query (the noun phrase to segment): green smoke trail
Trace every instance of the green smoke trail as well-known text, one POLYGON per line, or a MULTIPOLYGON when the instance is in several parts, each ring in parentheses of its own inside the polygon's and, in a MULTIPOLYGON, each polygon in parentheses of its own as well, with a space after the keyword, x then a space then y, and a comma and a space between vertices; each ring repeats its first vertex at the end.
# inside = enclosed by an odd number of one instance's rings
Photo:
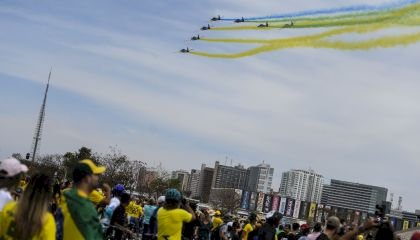
POLYGON ((370 24, 383 22, 388 21, 398 21, 402 16, 410 14, 416 15, 420 15, 420 4, 415 4, 399 9, 389 10, 381 12, 367 13, 362 13, 356 14, 326 17, 311 18, 301 19, 294 19, 294 26, 286 26, 291 22, 284 20, 270 24, 269 27, 260 28, 256 26, 243 25, 237 26, 233 26, 213 28, 211 30, 221 31, 234 30, 269 30, 275 28, 308 28, 331 27, 344 26, 364 24, 370 24))

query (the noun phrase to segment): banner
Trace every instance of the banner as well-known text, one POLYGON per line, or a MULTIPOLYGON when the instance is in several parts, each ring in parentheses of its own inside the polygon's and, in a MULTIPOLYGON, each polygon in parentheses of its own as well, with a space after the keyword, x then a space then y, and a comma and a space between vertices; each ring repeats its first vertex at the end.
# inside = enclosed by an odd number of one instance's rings
POLYGON ((352 217, 354 213, 353 214, 353 210, 348 210, 347 213, 346 222, 349 223, 351 222, 351 217, 352 217))
POLYGON ((286 199, 285 197, 281 197, 280 202, 279 212, 284 215, 285 214, 286 206, 286 199))
POLYGON ((317 205, 316 203, 310 203, 310 211, 309 209, 308 219, 312 220, 313 221, 315 217, 317 205))
POLYGON ((264 199, 264 203, 263 212, 266 213, 270 212, 272 207, 272 195, 266 194, 264 199))
POLYGON ((249 210, 251 211, 255 211, 256 208, 257 194, 258 193, 252 192, 250 197, 249 210))
POLYGON ((402 230, 407 230, 409 227, 409 221, 405 220, 403 222, 403 226, 402 230))
POLYGON ((310 203, 309 202, 301 201, 300 206, 299 217, 297 218, 302 219, 307 219, 310 206, 310 203))
POLYGON ((297 200, 295 202, 294 209, 293 218, 299 218, 299 214, 301 201, 297 200))
POLYGON ((320 204, 318 204, 316 215, 315 220, 316 218, 316 221, 320 222, 324 222, 322 221, 323 213, 324 205, 320 204))
POLYGON ((294 207, 295 201, 294 199, 290 199, 288 198, 286 202, 286 211, 285 215, 289 217, 292 217, 294 212, 294 207))
POLYGON ((279 210, 280 198, 279 196, 273 196, 272 201, 272 211, 277 211, 279 210))
POLYGON ((258 194, 257 203, 256 211, 258 212, 262 212, 263 211, 264 199, 265 194, 263 192, 259 192, 258 194))
POLYGON ((241 204, 241 208, 243 209, 247 209, 249 208, 250 192, 248 191, 244 191, 242 197, 241 204))

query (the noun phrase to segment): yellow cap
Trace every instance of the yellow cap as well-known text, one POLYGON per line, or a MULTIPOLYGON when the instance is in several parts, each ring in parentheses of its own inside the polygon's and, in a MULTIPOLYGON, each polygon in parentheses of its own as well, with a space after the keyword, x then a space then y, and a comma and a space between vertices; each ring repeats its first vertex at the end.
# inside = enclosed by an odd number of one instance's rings
POLYGON ((81 160, 80 163, 82 163, 88 165, 91 170, 93 174, 101 174, 105 172, 106 168, 107 167, 101 166, 96 166, 93 162, 92 160, 88 159, 83 159, 85 160, 81 160))
POLYGON ((221 214, 221 212, 220 211, 216 211, 215 214, 216 216, 220 216, 221 214))

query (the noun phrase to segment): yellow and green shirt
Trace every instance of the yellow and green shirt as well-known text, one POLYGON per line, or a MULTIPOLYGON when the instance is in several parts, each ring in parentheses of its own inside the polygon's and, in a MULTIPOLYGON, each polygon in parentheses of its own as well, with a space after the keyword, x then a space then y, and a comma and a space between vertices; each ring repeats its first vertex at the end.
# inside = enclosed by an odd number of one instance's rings
MULTIPOLYGON (((14 226, 16 224, 15 220, 15 216, 17 203, 13 201, 5 205, 0 215, 0 239, 5 240, 14 240, 13 236, 14 226)), ((44 216, 42 229, 40 231, 37 235, 32 237, 32 240, 56 240, 56 226, 54 218, 51 213, 47 212, 44 216)))
POLYGON ((248 238, 248 234, 254 230, 251 224, 249 223, 245 225, 243 229, 242 238, 243 240, 247 240, 248 238))
POLYGON ((143 213, 141 205, 136 204, 134 201, 131 201, 127 207, 126 208, 126 212, 128 216, 136 218, 140 218, 140 215, 141 217, 143 213))
POLYGON ((216 230, 215 229, 223 224, 223 220, 219 217, 214 217, 213 222, 212 221, 213 226, 212 230, 216 230))
POLYGON ((89 195, 89 198, 95 206, 97 206, 102 202, 105 197, 102 193, 97 190, 93 190, 89 195))
POLYGON ((95 207, 86 194, 74 188, 70 190, 63 193, 64 197, 62 202, 60 206, 64 221, 63 222, 63 240, 74 240, 85 239, 92 240, 103 239, 102 227, 98 218, 98 215, 95 207))

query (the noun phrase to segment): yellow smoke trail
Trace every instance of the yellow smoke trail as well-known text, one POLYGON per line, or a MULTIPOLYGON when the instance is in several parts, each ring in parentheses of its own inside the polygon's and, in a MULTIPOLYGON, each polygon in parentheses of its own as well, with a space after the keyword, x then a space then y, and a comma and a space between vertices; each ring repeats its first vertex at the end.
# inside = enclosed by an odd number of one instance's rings
POLYGON ((354 26, 341 28, 330 30, 321 33, 305 36, 301 36, 288 38, 270 39, 241 39, 219 38, 202 38, 201 41, 213 42, 232 43, 246 43, 269 44, 287 44, 291 42, 306 42, 313 41, 334 36, 339 35, 350 33, 365 33, 377 31, 392 26, 391 24, 371 24, 373 25, 361 26, 354 26))
POLYGON ((416 33, 397 36, 387 36, 379 38, 362 41, 353 42, 337 41, 326 41, 300 42, 289 42, 281 44, 270 44, 266 45, 246 51, 238 53, 228 54, 220 54, 201 52, 191 52, 191 54, 201 56, 215 58, 238 58, 250 56, 266 52, 297 47, 327 48, 333 49, 344 50, 367 50, 377 48, 389 48, 402 45, 405 46, 416 43, 420 41, 420 32, 416 33))
MULTIPOLYGON (((272 39, 253 39, 209 38, 202 38, 201 41, 214 42, 248 44, 261 44, 261 46, 253 48, 249 50, 237 53, 219 53, 191 52, 191 54, 208 57, 223 58, 237 58, 250 56, 265 52, 273 51, 283 49, 299 47, 326 48, 345 50, 365 50, 378 47, 385 48, 401 45, 406 45, 415 43, 420 41, 420 33, 409 34, 397 36, 386 36, 364 41, 349 42, 343 41, 328 41, 328 38, 345 34, 355 33, 360 34, 365 34, 388 28, 402 26, 420 26, 420 3, 406 8, 398 9, 380 16, 374 15, 374 18, 364 18, 365 24, 361 24, 353 25, 353 20, 349 19, 341 18, 336 21, 329 22, 328 18, 317 21, 302 21, 300 27, 305 26, 315 26, 320 27, 341 25, 347 25, 340 28, 337 28, 316 34, 286 38, 272 39)), ((252 27, 250 26, 234 27, 242 29, 252 27)))
MULTIPOLYGON (((255 55, 260 53, 272 51, 289 48, 299 47, 330 48, 346 50, 357 49, 370 49, 376 47, 389 47, 399 45, 411 44, 419 41, 418 34, 413 34, 391 37, 387 36, 375 39, 364 41, 355 42, 333 41, 324 40, 326 39, 335 36, 352 33, 363 34, 374 32, 383 29, 404 25, 414 25, 419 26, 420 22, 420 18, 417 14, 408 15, 399 22, 393 22, 387 21, 380 23, 344 27, 327 31, 320 33, 307 36, 301 36, 288 38, 272 39, 265 40, 263 39, 211 39, 203 38, 202 41, 232 43, 247 43, 262 44, 262 46, 238 53, 226 54, 223 53, 217 54, 201 52, 192 52, 192 54, 206 57, 229 58, 237 58, 255 55)), ((400 11, 401 15, 405 14, 401 11, 400 11)))
POLYGON ((420 41, 420 32, 416 32, 418 33, 409 34, 398 36, 387 36, 379 38, 362 41, 355 42, 335 41, 324 41, 314 42, 310 47, 317 48, 327 48, 343 50, 367 50, 375 48, 389 48, 401 45, 406 46, 420 41))

